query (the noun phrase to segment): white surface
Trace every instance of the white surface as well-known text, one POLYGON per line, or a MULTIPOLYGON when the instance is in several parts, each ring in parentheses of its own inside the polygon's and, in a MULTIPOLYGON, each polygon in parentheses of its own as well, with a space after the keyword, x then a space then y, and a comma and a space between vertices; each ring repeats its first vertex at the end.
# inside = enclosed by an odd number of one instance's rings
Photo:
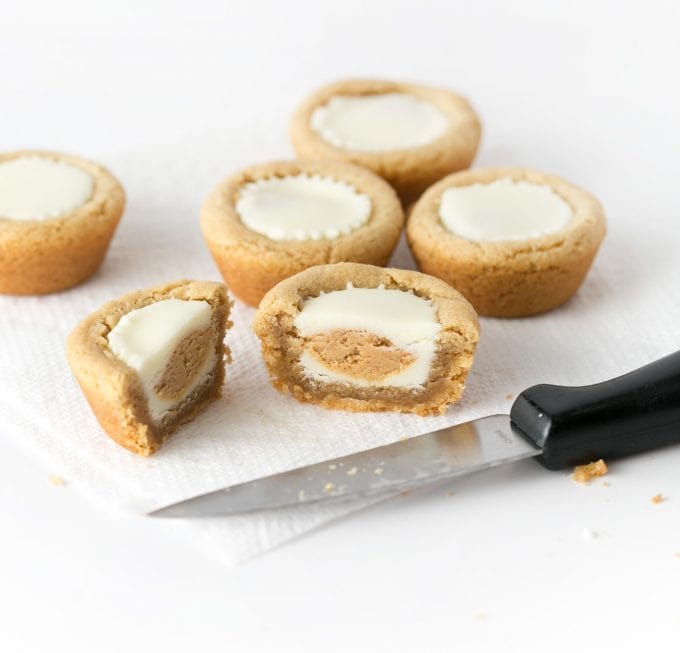
POLYGON ((0 162, 0 217, 22 220, 53 218, 70 213, 85 203, 92 196, 93 179, 87 172, 67 163, 37 156, 26 156, 0 162))
MULTIPOLYGON (((486 124, 479 165, 523 164, 556 173, 595 193, 604 203, 611 229, 584 288, 571 304, 545 317, 509 321, 484 319, 481 346, 469 384, 470 396, 461 415, 510 406, 505 396, 536 382, 587 383, 631 368, 679 348, 677 195, 680 95, 674 63, 680 58, 675 3, 649 3, 638 13, 621 3, 571 3, 558 13, 552 4, 533 2, 434 3, 428 11, 415 12, 411 3, 346 2, 341 9, 317 4, 195 4, 189 13, 170 3, 99 6, 71 1, 57 4, 14 3, 3 10, 0 37, 0 80, 5 96, 0 127, 4 149, 41 146, 77 152, 105 163, 121 176, 131 201, 102 274, 84 289, 92 309, 130 284, 159 282, 144 251, 174 252, 177 276, 191 275, 208 264, 197 226, 182 232, 182 257, 167 219, 197 221, 199 203, 218 179, 246 164, 291 155, 285 132, 290 111, 314 87, 338 77, 362 75, 397 77, 450 86, 471 98, 486 124)), ((610 485, 577 486, 561 473, 548 473, 530 461, 473 477, 365 511, 229 572, 186 541, 187 530, 174 535, 161 523, 100 510, 82 500, 75 478, 63 489, 47 484, 46 475, 64 470, 37 462, 8 430, 3 413, 0 464, 0 604, 0 646, 7 651, 231 650, 248 651, 473 650, 573 651, 578 646, 608 651, 675 651, 680 633, 680 491, 678 447, 611 464, 610 485), (669 498, 658 506, 648 500, 660 491, 669 498), (584 527, 599 535, 584 542, 584 527)), ((47 374, 55 370, 37 342, 33 363, 47 374)))
POLYGON ((448 128, 448 119, 435 105, 407 94, 399 93, 386 93, 362 96, 334 96, 327 104, 314 109, 310 120, 311 126, 328 142, 338 147, 363 151, 383 151, 411 148, 427 144, 441 136, 448 128))
POLYGON ((382 379, 369 380, 340 373, 325 366, 322 361, 307 350, 303 352, 300 360, 307 373, 321 381, 344 381, 363 386, 419 387, 427 381, 435 348, 435 339, 441 329, 434 306, 431 301, 402 290, 386 289, 382 284, 376 288, 354 288, 349 281, 346 289, 326 293, 306 301, 293 322, 302 337, 306 337, 335 330, 363 331, 385 337, 396 347, 414 356, 412 364, 405 369, 382 379))
POLYGON ((447 189, 442 195, 439 211, 441 220, 447 230, 472 241, 490 241, 523 240, 540 237, 564 229, 574 215, 569 204, 547 186, 508 179, 499 179, 486 184, 479 183, 447 189))
POLYGON ((210 304, 205 301, 187 301, 176 299, 170 299, 153 303, 125 314, 110 332, 108 338, 109 347, 116 357, 137 372, 145 391, 152 419, 156 421, 162 419, 169 409, 189 395, 204 379, 206 375, 215 367, 216 357, 212 348, 193 379, 182 393, 182 397, 167 399, 158 395, 156 388, 176 348, 187 336, 196 331, 201 331, 209 327, 211 318, 210 304))
POLYGON ((341 234, 346 234, 366 223, 371 213, 371 201, 369 197, 357 191, 354 187, 344 182, 317 176, 298 175, 259 180, 245 185, 240 191, 236 209, 244 224, 249 228, 274 240, 318 240, 322 238, 335 238, 341 234))

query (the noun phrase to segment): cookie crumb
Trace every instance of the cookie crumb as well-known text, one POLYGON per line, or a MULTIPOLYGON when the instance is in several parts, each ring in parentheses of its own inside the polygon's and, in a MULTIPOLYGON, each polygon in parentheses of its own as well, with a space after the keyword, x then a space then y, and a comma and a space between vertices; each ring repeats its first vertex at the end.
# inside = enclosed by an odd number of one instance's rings
POLYGON ((652 504, 658 504, 662 503, 665 499, 663 495, 659 493, 653 497, 650 500, 652 504))
POLYGON ((403 490, 400 492, 400 496, 405 497, 409 496, 411 494, 411 490, 406 489, 408 490, 403 490))
POLYGON ((506 400, 509 401, 513 399, 513 394, 507 394, 505 397, 506 400))
POLYGON ((607 481, 603 481, 602 485, 604 486, 602 487, 610 487, 610 483, 607 481))
POLYGON ((323 491, 327 493, 331 493, 334 489, 335 487, 333 483, 328 482, 324 487, 323 491))
POLYGON ((62 487, 66 485, 66 482, 64 478, 56 474, 52 474, 48 476, 48 482, 52 485, 56 487, 62 487))
POLYGON ((574 481, 585 484, 596 478, 603 476, 608 472, 608 467, 602 458, 596 461, 585 465, 580 465, 575 467, 572 477, 574 481))
POLYGON ((454 494, 454 492, 452 491, 447 491, 447 496, 453 496, 454 494))
POLYGON ((380 467, 378 467, 374 470, 374 474, 379 475, 380 475, 383 473, 383 469, 380 467))
POLYGON ((582 539, 591 541, 596 539, 597 537, 597 533, 587 528, 583 528, 582 531, 582 539))
POLYGON ((349 476, 353 476, 356 475, 358 471, 357 467, 353 467, 347 471, 347 475, 349 476))

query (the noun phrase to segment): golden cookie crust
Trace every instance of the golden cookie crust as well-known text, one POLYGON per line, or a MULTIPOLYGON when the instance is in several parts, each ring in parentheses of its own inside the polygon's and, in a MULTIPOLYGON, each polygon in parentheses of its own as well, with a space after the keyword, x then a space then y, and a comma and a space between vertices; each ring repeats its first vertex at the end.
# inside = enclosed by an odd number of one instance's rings
POLYGON ((143 290, 135 291, 106 304, 79 323, 70 335, 67 342, 67 358, 72 371, 102 428, 117 443, 136 454, 149 455, 156 451, 170 434, 183 424, 193 419, 205 406, 219 397, 225 373, 224 362, 230 362, 230 349, 223 344, 224 332, 232 326, 228 319, 231 305, 225 286, 221 283, 181 280, 143 290), (162 424, 155 424, 148 415, 147 401, 137 373, 114 355, 108 345, 108 335, 125 314, 153 303, 172 298, 187 300, 206 300, 212 307, 211 329, 217 334, 212 343, 216 353, 218 362, 207 383, 200 385, 162 424))
POLYGON ((460 399, 467 374, 470 370, 479 336, 479 324, 474 309, 462 295, 441 280, 418 272, 351 263, 338 263, 310 268, 283 281, 265 295, 256 314, 253 328, 261 342, 262 354, 274 386, 281 392, 289 393, 299 401, 315 403, 327 408, 348 410, 357 412, 376 411, 412 412, 421 415, 443 414, 449 405, 460 399), (349 280, 356 287, 374 288, 382 284, 388 289, 412 290, 416 295, 433 300, 442 329, 438 339, 438 347, 428 380, 420 390, 391 387, 364 388, 340 383, 318 383, 306 377, 299 362, 304 345, 293 322, 304 301, 325 291, 344 290, 349 280))
POLYGON ((293 115, 290 127, 290 135, 294 149, 300 157, 351 161, 370 169, 388 181, 396 190, 405 205, 413 201, 428 187, 449 173, 469 167, 477 151, 481 137, 481 123, 476 113, 467 100, 449 90, 420 85, 384 80, 350 79, 335 82, 317 90, 302 103, 293 115), (338 147, 328 142, 310 126, 311 116, 315 109, 328 103, 331 98, 341 95, 350 96, 374 95, 384 93, 405 93, 433 104, 449 118, 450 127, 444 134, 432 142, 417 147, 377 152, 369 152, 338 147))
POLYGON ((438 277, 455 287, 473 304, 480 315, 496 317, 521 317, 542 313, 558 307, 574 295, 583 281, 606 233, 606 223, 602 206, 591 194, 554 175, 519 167, 499 167, 474 169, 450 175, 430 188, 413 207, 407 223, 408 243, 421 270, 438 277), (571 206, 574 215, 565 229, 537 238, 514 241, 469 241, 445 229, 439 215, 441 196, 450 187, 491 182, 498 179, 510 179, 548 186, 571 206))
POLYGON ((25 156, 38 156, 70 164, 90 174, 93 179, 93 194, 85 204, 65 216, 41 220, 14 220, 0 216, 0 293, 16 295, 41 295, 59 291, 75 286, 94 274, 103 260, 125 206, 125 193, 120 183, 108 170, 97 164, 75 156, 49 151, 25 150, 0 154, 0 163, 25 156))
POLYGON ((201 225, 205 241, 224 279, 233 293, 248 304, 257 306, 265 293, 282 280, 311 266, 344 261, 386 265, 397 243, 404 224, 404 215, 399 201, 393 189, 383 180, 368 170, 345 162, 300 160, 296 161, 276 161, 247 167, 219 183, 206 199, 201 212, 201 225), (332 239, 308 240, 273 240, 244 226, 235 208, 240 190, 244 185, 254 181, 299 174, 318 175, 347 183, 371 199, 371 213, 367 222, 355 230, 332 239))

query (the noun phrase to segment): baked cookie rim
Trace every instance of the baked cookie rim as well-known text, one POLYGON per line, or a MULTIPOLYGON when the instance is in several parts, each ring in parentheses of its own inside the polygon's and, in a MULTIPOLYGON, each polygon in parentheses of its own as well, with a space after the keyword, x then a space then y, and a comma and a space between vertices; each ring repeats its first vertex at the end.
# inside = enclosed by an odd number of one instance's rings
POLYGON ((401 230, 405 222, 402 208, 396 193, 390 185, 372 171, 352 163, 334 160, 310 159, 278 160, 250 165, 226 177, 216 185, 206 198, 201 209, 201 227, 206 239, 222 246, 249 248, 263 252, 283 254, 292 250, 306 250, 310 252, 326 252, 329 247, 345 244, 363 236, 388 228, 401 230), (274 177, 281 178, 301 174, 314 175, 349 184, 357 193, 366 195, 371 201, 371 211, 366 222, 348 232, 333 238, 276 240, 247 227, 236 210, 239 190, 246 184, 274 177))
POLYGON ((459 328, 460 323, 453 319, 455 315, 464 317, 467 323, 473 326, 474 332, 479 336, 480 327, 477 314, 471 303, 457 290, 439 278, 417 271, 398 268, 385 268, 367 264, 348 262, 339 262, 314 266, 285 279, 265 294, 258 308, 258 313, 272 310, 275 305, 281 309, 287 306, 299 312, 305 301, 319 296, 321 292, 331 292, 337 290, 344 290, 347 286, 347 278, 338 283, 338 271, 347 272, 356 279, 357 276, 369 276, 368 286, 361 282, 351 281, 355 288, 376 288, 382 284, 388 290, 394 289, 413 293, 419 297, 432 301, 437 309, 437 319, 443 330, 459 328), (282 299, 293 294, 297 297, 296 305, 282 299), (310 285, 318 289, 301 292, 299 290, 308 289, 310 285), (317 281, 309 285, 308 279, 317 281))
POLYGON ((294 112, 290 125, 291 138, 297 149, 298 135, 304 135, 304 139, 312 142, 314 149, 323 152, 323 156, 334 157, 340 156, 365 161, 371 166, 383 165, 393 159, 398 163, 403 162, 405 157, 426 160, 449 148, 469 147, 469 129, 475 130, 477 144, 481 135, 481 121, 469 101, 464 97, 448 89, 420 84, 380 79, 364 79, 350 78, 328 84, 316 90, 303 101, 294 112), (421 145, 411 147, 380 150, 363 150, 337 146, 324 139, 311 125, 311 117, 314 110, 326 104, 335 96, 356 96, 377 95, 385 93, 403 93, 431 103, 444 114, 448 122, 448 127, 440 136, 421 145))
POLYGON ((49 150, 17 150, 0 153, 0 163, 20 158, 35 156, 66 163, 87 172, 92 179, 93 190, 89 199, 77 208, 63 215, 43 219, 37 218, 21 220, 0 216, 0 233, 24 234, 38 230, 43 231, 57 230, 67 224, 89 219, 102 214, 119 217, 122 213, 126 199, 125 192, 119 180, 105 167, 93 161, 75 155, 49 150))
POLYGON ((407 222, 406 231, 409 242, 417 242, 422 240, 424 230, 431 234, 435 244, 434 249, 440 251, 444 249, 455 250, 457 259, 479 263, 481 254, 491 264, 499 259, 513 258, 519 255, 538 255, 570 249, 572 245, 586 241, 599 244, 606 232, 606 220, 602 204, 590 193, 554 174, 542 172, 533 168, 516 166, 500 166, 469 169, 452 173, 431 186, 412 207, 407 222), (446 229, 440 217, 439 210, 442 194, 450 188, 466 186, 478 183, 486 184, 501 179, 510 179, 514 181, 524 181, 548 187, 571 207, 572 215, 566 226, 559 230, 537 237, 514 240, 469 240, 446 229))

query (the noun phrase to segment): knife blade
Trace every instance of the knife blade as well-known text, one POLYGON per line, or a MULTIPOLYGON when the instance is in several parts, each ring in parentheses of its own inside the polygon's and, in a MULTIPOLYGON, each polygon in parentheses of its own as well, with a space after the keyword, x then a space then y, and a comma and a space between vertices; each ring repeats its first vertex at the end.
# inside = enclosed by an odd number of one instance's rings
POLYGON ((493 415, 372 449, 235 485, 164 507, 148 514, 159 517, 198 517, 221 516, 326 501, 361 498, 407 489, 535 456, 548 469, 559 469, 601 458, 614 458, 680 442, 680 351, 624 375, 595 385, 576 387, 537 385, 523 391, 514 402, 510 415, 493 415))
POLYGON ((495 415, 439 430, 409 439, 229 487, 175 504, 150 513, 155 516, 175 517, 224 515, 283 507, 346 497, 361 498, 392 490, 400 490, 540 454, 541 450, 511 428, 509 415, 495 415))

